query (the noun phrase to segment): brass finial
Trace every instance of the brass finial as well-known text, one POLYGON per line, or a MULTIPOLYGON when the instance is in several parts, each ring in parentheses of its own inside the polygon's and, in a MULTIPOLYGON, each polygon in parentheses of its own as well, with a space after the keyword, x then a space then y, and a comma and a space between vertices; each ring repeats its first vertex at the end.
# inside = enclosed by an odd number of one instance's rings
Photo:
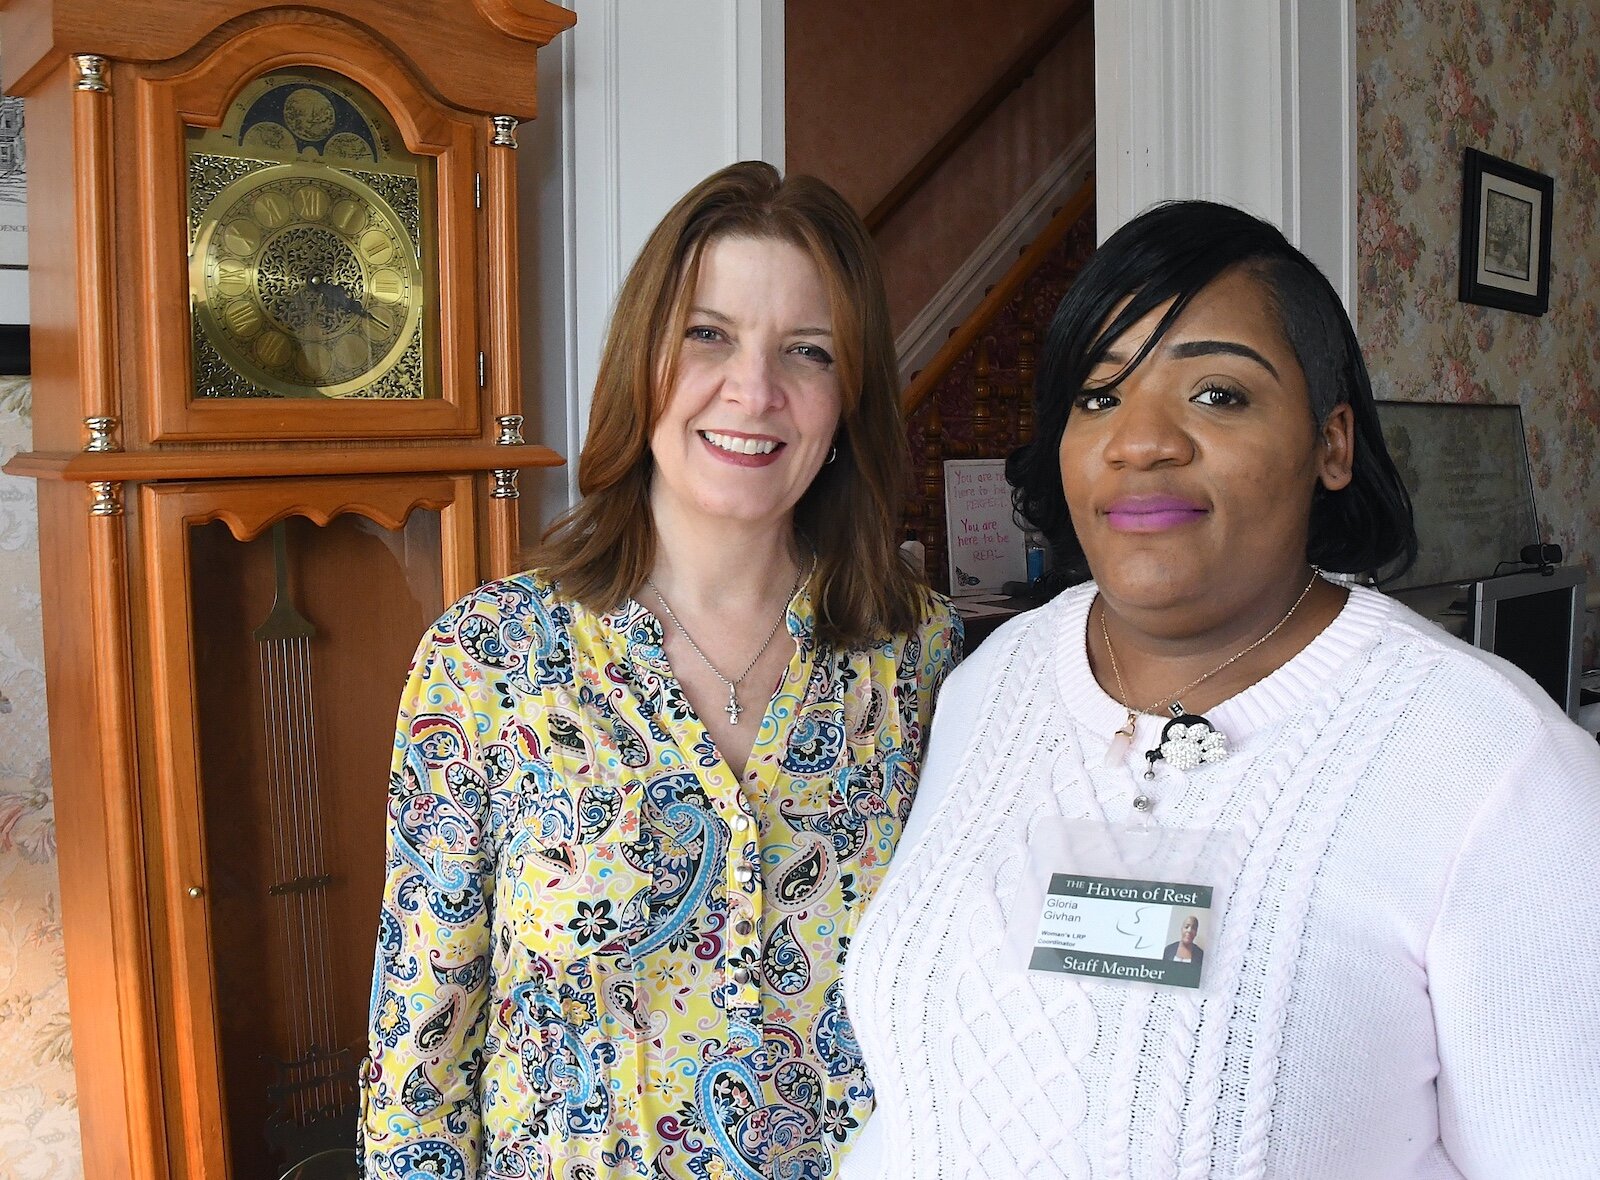
POLYGON ((494 482, 491 497, 497 499, 514 499, 520 497, 517 485, 519 472, 517 468, 508 469, 494 469, 492 473, 494 482))
POLYGON ((518 146, 516 136, 518 121, 515 117, 506 115, 492 116, 494 131, 491 141, 491 145, 508 147, 514 149, 518 146))
POLYGON ((89 54, 79 54, 72 57, 78 71, 78 79, 74 85, 77 90, 103 93, 108 92, 109 88, 107 75, 108 61, 104 56, 89 54))

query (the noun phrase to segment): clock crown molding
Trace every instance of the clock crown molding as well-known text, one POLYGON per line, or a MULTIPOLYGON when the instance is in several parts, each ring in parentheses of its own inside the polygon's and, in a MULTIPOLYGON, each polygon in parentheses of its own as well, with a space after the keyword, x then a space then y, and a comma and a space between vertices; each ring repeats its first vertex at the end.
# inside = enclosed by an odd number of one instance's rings
POLYGON ((536 41, 541 47, 577 21, 576 13, 546 0, 473 0, 474 5, 493 26, 509 36, 522 40, 536 41))
MULTIPOLYGON (((532 52, 575 23, 576 13, 546 0, 436 0, 307 0, 275 11, 281 15, 316 14, 371 31, 431 82, 444 102, 463 110, 533 119, 537 108, 532 52), (439 29, 456 29, 455 42, 473 47, 471 60, 440 62, 439 29)), ((25 97, 69 56, 91 54, 115 61, 159 62, 183 56, 227 22, 260 14, 260 0, 193 0, 176 7, 165 0, 120 0, 114 5, 101 0, 14 0, 0 6, 0 31, 6 50, 0 69, 0 81, 6 93, 25 97)))

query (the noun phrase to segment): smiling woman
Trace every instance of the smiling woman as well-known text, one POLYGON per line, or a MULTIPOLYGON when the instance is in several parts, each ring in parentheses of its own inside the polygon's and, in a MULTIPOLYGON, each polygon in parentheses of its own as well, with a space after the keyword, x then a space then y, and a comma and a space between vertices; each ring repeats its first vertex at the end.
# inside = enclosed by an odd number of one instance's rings
POLYGON ((654 468, 650 505, 657 528, 715 528, 723 543, 738 541, 732 530, 771 533, 775 524, 784 521, 823 466, 838 429, 842 400, 827 291, 815 263, 800 247, 772 238, 725 237, 708 244, 702 257, 670 395, 650 436, 654 468))
POLYGON ((1586 885, 1600 867, 1600 751, 1530 680, 1348 578, 1416 553, 1407 496, 1385 451, 1356 338, 1331 286, 1276 228, 1228 206, 1186 201, 1153 209, 1117 231, 1081 272, 1050 327, 1037 384, 1039 435, 1008 464, 1021 510, 1050 534, 1058 558, 1089 580, 999 630, 950 680, 939 704, 921 791, 895 864, 855 937, 845 989, 880 1106, 845 1170, 848 1180, 873 1177, 1396 1180, 1557 1178, 1599 1160, 1600 911, 1586 885))
MULTIPOLYGON (((725 319, 740 309, 705 305, 710 298, 740 298, 749 307, 766 297, 757 286, 785 287, 798 319, 762 324, 764 332, 795 334, 782 354, 787 373, 827 355, 824 378, 837 384, 839 419, 827 446, 797 457, 823 463, 792 507, 794 532, 815 548, 819 625, 829 638, 858 644, 885 628, 896 633, 915 624, 923 598, 906 569, 879 558, 896 547, 910 469, 897 395, 898 374, 875 248, 856 214, 831 188, 808 176, 781 180, 771 167, 748 162, 710 177, 675 206, 647 240, 618 296, 598 375, 586 442, 579 463, 580 504, 553 528, 534 559, 577 598, 597 604, 627 597, 653 568, 658 538, 649 509, 657 465, 653 434, 679 397, 679 366, 698 372, 719 349, 740 362, 756 359, 748 338, 736 351, 725 319), (735 255, 775 262, 773 270, 742 276, 729 264, 735 255)), ((732 553, 737 538, 723 534, 720 549, 732 553)), ((745 552, 743 565, 755 567, 761 555, 745 552)), ((777 349, 783 342, 769 338, 762 347, 777 349)))
POLYGON ((914 795, 935 693, 959 654, 960 625, 949 604, 917 583, 894 549, 907 468, 882 287, 868 235, 848 206, 823 184, 749 162, 720 171, 684 197, 651 236, 620 292, 578 472, 584 499, 552 529, 528 573, 486 585, 445 614, 421 645, 401 707, 391 779, 387 885, 380 925, 362 1134, 368 1177, 812 1178, 830 1178, 872 1103, 838 980, 857 918, 887 866, 914 795))
MULTIPOLYGON (((1334 406, 1319 423, 1312 417, 1306 381, 1259 278, 1237 269, 1216 279, 1191 300, 1181 316, 1156 339, 1166 307, 1154 307, 1126 330, 1094 365, 1064 424, 1059 449, 1059 485, 1069 507, 1074 535, 1090 568, 1102 572, 1101 592, 1129 609, 1158 612, 1187 635, 1221 629, 1246 642, 1266 629, 1260 618, 1282 616, 1307 582, 1306 554, 1313 495, 1340 491, 1351 482, 1352 410, 1348 402, 1334 406), (1258 573, 1250 580, 1228 575, 1241 565, 1258 573)), ((1330 584, 1310 606, 1337 598, 1330 584)), ((1135 691, 1140 699, 1155 699, 1157 692, 1135 691)))

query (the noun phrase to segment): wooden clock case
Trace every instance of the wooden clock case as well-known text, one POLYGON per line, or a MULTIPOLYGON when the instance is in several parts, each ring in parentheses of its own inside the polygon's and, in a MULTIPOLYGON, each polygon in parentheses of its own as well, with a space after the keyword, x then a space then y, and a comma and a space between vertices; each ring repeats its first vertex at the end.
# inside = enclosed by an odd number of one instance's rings
POLYGON ((272 942, 267 796, 283 742, 273 745, 253 630, 274 603, 273 525, 286 521, 290 593, 316 628, 305 684, 315 734, 292 743, 313 756, 330 885, 327 994, 341 1043, 361 1039, 382 870, 382 826, 394 705, 414 646, 433 614, 483 580, 517 568, 516 472, 562 460, 520 436, 515 127, 535 115, 535 51, 574 21, 573 13, 542 0, 361 0, 283 5, 240 0, 16 0, 0 6, 5 90, 27 100, 35 449, 5 468, 37 479, 48 694, 69 992, 86 1176, 140 1179, 268 1175, 265 1150, 253 1144, 265 1057, 280 1052, 290 991, 272 942), (331 70, 369 91, 393 118, 407 149, 434 161, 438 396, 397 400, 204 399, 193 396, 185 210, 185 126, 216 125, 241 87, 264 72, 299 65, 331 70))

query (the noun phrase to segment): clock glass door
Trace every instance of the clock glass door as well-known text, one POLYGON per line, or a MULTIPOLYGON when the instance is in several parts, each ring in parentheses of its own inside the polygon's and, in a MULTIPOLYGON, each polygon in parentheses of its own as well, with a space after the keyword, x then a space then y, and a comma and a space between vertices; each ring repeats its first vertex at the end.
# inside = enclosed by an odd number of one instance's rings
POLYGON ((353 1177, 358 1065, 362 1057, 383 870, 383 830, 395 707, 417 639, 444 608, 440 513, 418 509, 395 531, 360 516, 340 515, 323 527, 293 516, 241 543, 222 521, 190 525, 191 589, 202 827, 218 1058, 231 1180, 332 1180, 353 1177))
POLYGON ((187 204, 194 397, 198 398, 425 399, 439 396, 436 260, 432 253, 436 177, 432 158, 409 153, 383 107, 362 86, 326 70, 303 67, 271 71, 253 80, 230 105, 220 127, 188 129, 187 204))

